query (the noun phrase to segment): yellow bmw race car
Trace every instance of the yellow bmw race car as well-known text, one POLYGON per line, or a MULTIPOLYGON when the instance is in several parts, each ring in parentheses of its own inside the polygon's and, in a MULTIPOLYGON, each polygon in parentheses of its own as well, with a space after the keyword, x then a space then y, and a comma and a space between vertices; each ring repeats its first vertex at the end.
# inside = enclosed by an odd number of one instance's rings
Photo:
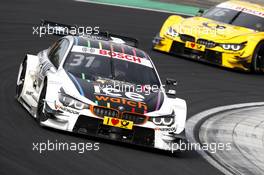
POLYGON ((185 18, 180 16, 174 15, 171 16, 166 20, 157 36, 153 40, 153 49, 160 51, 174 54, 210 63, 229 68, 247 71, 264 72, 264 7, 258 4, 255 4, 243 1, 229 1, 220 4, 204 12, 200 10, 198 16, 185 18))

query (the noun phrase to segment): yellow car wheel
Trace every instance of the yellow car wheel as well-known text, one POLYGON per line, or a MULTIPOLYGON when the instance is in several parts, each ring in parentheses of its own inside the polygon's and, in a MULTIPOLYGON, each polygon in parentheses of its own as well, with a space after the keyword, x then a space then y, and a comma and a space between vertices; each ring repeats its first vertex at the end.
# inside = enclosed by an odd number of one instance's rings
POLYGON ((264 73, 264 41, 263 41, 259 43, 256 48, 254 53, 252 61, 251 66, 252 71, 258 73, 264 73))

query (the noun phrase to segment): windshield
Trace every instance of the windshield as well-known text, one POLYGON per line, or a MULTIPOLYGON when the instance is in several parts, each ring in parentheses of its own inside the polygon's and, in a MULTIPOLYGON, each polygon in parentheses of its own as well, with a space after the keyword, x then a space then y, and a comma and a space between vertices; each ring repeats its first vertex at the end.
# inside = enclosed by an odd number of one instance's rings
POLYGON ((243 11, 245 10, 239 11, 235 10, 226 8, 218 7, 214 7, 216 8, 209 9, 203 16, 203 17, 217 21, 221 22, 238 26, 240 26, 260 31, 264 31, 264 18, 244 12, 243 11))
POLYGON ((96 80, 99 78, 104 78, 117 80, 135 84, 138 85, 156 85, 160 86, 159 81, 155 72, 153 68, 139 64, 119 59, 113 59, 109 57, 91 54, 87 53, 71 52, 68 56, 64 64, 64 69, 69 72, 77 76, 90 80, 96 80))

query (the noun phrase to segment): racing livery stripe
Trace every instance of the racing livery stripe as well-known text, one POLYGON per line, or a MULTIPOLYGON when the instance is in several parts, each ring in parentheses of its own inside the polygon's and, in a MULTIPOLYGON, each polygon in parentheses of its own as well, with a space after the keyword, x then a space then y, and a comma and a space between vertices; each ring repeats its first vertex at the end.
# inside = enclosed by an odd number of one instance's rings
POLYGON ((99 40, 99 49, 102 49, 102 44, 99 40))
POLYGON ((85 75, 86 74, 82 73, 82 79, 85 80, 86 78, 85 79, 85 75))
POLYGON ((67 73, 74 84, 75 86, 78 90, 81 95, 84 96, 84 92, 82 88, 77 80, 74 75, 73 75, 69 72, 67 72, 67 73))
POLYGON ((110 46, 111 52, 114 52, 114 47, 111 43, 110 46))
POLYGON ((134 56, 137 56, 135 48, 134 47, 133 52, 134 56))
POLYGON ((159 91, 158 96, 156 107, 156 111, 159 110, 160 106, 161 98, 161 93, 159 91))
POLYGON ((102 42, 102 49, 109 50, 111 49, 109 42, 102 41, 101 44, 102 42))
POLYGON ((123 46, 122 49, 122 53, 125 53, 124 48, 123 46))
POLYGON ((91 47, 90 40, 87 40, 87 47, 91 48, 89 47, 91 47))
POLYGON ((74 37, 75 43, 77 46, 79 44, 78 39, 78 37, 74 37))

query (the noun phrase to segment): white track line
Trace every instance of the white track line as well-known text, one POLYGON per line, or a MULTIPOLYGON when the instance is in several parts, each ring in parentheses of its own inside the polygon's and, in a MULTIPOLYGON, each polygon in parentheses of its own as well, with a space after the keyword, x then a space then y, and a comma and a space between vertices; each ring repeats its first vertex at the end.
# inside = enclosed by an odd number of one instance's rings
POLYGON ((164 10, 152 9, 150 8, 136 7, 124 5, 112 4, 110 3, 98 2, 86 0, 73 0, 77 2, 82 2, 94 4, 99 4, 103 5, 112 6, 126 8, 133 9, 142 10, 155 12, 164 13, 175 14, 188 16, 192 16, 194 15, 184 13, 176 12, 168 11, 164 10))
MULTIPOLYGON (((264 104, 264 102, 255 102, 251 103, 246 103, 231 105, 226 106, 222 106, 210 109, 197 114, 191 117, 187 122, 185 132, 186 130, 186 136, 189 142, 194 143, 199 143, 199 140, 196 140, 194 133, 195 132, 194 130, 196 126, 199 122, 200 121, 214 114, 223 112, 229 110, 237 109, 241 108, 257 106, 263 106, 264 104)), ((211 164, 221 171, 225 174, 230 175, 234 174, 233 173, 225 167, 224 167, 208 155, 205 151, 201 150, 200 150, 197 152, 211 164)))

